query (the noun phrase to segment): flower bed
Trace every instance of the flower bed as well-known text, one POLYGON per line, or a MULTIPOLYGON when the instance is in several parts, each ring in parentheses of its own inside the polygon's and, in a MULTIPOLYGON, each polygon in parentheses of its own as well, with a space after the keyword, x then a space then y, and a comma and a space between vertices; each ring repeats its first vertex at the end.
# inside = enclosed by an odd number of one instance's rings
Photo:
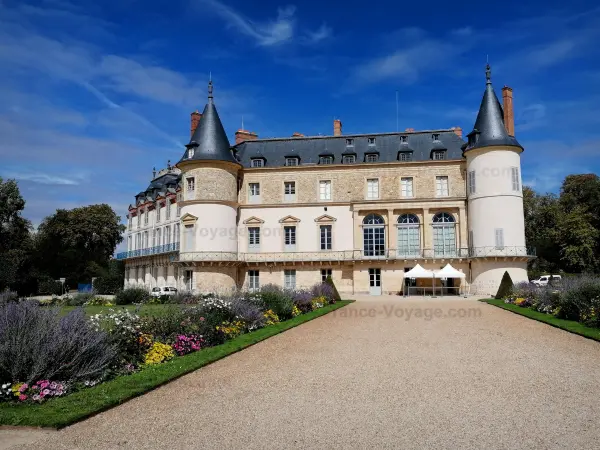
POLYGON ((229 297, 198 297, 198 302, 183 306, 172 306, 163 315, 142 317, 128 310, 112 310, 86 318, 81 308, 62 316, 56 308, 42 307, 34 302, 10 303, 0 309, 0 402, 29 404, 42 403, 54 398, 66 396, 115 379, 143 371, 209 347, 217 346, 253 331, 278 325, 282 322, 335 303, 335 295, 327 296, 331 289, 329 285, 312 288, 319 295, 311 298, 273 286, 267 286, 255 293, 241 292, 229 297))

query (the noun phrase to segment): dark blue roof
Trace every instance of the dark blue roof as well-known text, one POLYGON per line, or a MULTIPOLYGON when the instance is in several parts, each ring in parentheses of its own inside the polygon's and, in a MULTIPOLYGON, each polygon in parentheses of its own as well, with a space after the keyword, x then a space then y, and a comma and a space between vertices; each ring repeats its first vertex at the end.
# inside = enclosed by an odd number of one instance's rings
POLYGON ((251 167, 251 160, 255 158, 265 158, 267 167, 285 166, 285 159, 294 156, 299 156, 301 165, 319 164, 319 156, 333 155, 335 164, 342 162, 342 155, 357 153, 356 163, 364 162, 366 153, 379 153, 378 162, 398 162, 398 152, 405 151, 413 152, 412 161, 420 161, 431 160, 431 150, 447 150, 446 159, 462 159, 462 148, 464 141, 452 130, 435 130, 433 131, 353 135, 279 138, 248 141, 239 144, 235 147, 238 159, 244 167, 251 167), (369 145, 369 138, 375 138, 375 145, 369 145), (406 143, 401 143, 401 136, 406 136, 406 143), (439 135, 439 140, 432 139, 434 134, 439 135), (347 145, 347 139, 352 139, 352 145, 347 145))

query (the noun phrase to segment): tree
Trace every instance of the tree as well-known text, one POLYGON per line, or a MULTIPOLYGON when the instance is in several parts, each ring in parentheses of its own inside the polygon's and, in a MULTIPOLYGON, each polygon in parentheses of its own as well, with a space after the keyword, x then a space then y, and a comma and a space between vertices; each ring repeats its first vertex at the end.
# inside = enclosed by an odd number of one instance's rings
POLYGON ((341 301, 341 297, 332 279, 331 275, 327 275, 325 283, 329 285, 330 285, 333 291, 334 299, 337 303, 337 301, 341 301))
POLYGON ((38 229, 36 240, 36 249, 41 271, 55 278, 63 277, 67 278, 69 285, 74 286, 79 282, 90 282, 93 277, 107 274, 108 263, 118 243, 122 241, 122 236, 125 226, 120 223, 120 219, 109 205, 104 204, 76 208, 71 210, 58 209, 55 214, 44 219, 38 229))
POLYGON ((16 181, 12 180, 3 181, 0 177, 0 291, 8 288, 18 290, 25 281, 27 276, 19 277, 23 272, 30 273, 26 268, 30 264, 31 248, 31 242, 30 233, 31 225, 29 221, 20 216, 25 206, 25 201, 21 195, 16 181))
POLYGON ((572 209, 568 212, 564 212, 559 222, 558 233, 560 237, 559 243, 561 259, 564 266, 567 271, 572 272, 595 271, 598 267, 598 260, 595 255, 598 248, 599 229, 595 228, 592 222, 592 215, 587 212, 587 207, 579 205, 572 209))
POLYGON ((508 272, 509 271, 505 271, 500 284, 499 288, 495 297, 497 299, 501 299, 506 297, 512 293, 513 289, 513 282, 508 272))

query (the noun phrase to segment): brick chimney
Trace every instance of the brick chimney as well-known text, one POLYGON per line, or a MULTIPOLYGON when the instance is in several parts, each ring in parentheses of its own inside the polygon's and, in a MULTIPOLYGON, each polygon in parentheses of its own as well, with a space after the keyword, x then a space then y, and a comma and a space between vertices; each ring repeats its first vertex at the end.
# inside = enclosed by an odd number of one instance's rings
POLYGON ((405 132, 413 132, 416 130, 413 128, 407 128, 406 127, 405 132))
POLYGON ((298 132, 294 132, 292 135, 292 137, 304 137, 304 134, 298 132))
POLYGON ((453 127, 452 129, 456 135, 462 138, 462 128, 460 127, 453 127))
POLYGON ((511 87, 505 86, 502 89, 503 104, 504 116, 504 122, 506 130, 509 135, 514 137, 514 121, 513 98, 513 92, 511 87))
POLYGON ((190 135, 191 137, 194 133, 201 119, 202 115, 202 114, 197 111, 199 110, 197 110, 191 113, 191 122, 190 135))
POLYGON ((334 119, 333 123, 334 129, 334 136, 341 136, 342 134, 342 124, 341 120, 338 119, 334 119))
POLYGON ((239 129, 235 134, 235 143, 236 145, 243 142, 248 141, 250 141, 258 139, 258 137, 257 133, 248 131, 241 129, 239 129))

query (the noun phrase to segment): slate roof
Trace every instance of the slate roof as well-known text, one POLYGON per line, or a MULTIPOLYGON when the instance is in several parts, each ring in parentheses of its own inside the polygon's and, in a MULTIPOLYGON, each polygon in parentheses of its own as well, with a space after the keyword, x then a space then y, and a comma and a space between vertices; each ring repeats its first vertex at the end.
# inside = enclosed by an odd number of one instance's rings
POLYGON ((208 88, 208 102, 205 107, 198 125, 189 142, 186 146, 186 150, 179 162, 195 160, 210 160, 227 161, 237 163, 234 157, 225 131, 213 101, 212 84, 210 80, 208 88), (188 156, 188 150, 194 148, 194 154, 190 159, 188 156))
POLYGON ((333 155, 335 164, 342 163, 342 155, 356 153, 356 164, 365 162, 365 154, 374 153, 379 153, 378 162, 398 162, 398 151, 412 151, 412 161, 422 161, 431 160, 431 151, 436 150, 447 150, 446 159, 462 159, 462 147, 465 143, 452 129, 426 131, 330 136, 297 137, 266 139, 260 139, 242 142, 234 147, 237 158, 244 167, 251 167, 251 160, 255 158, 265 158, 265 167, 276 167, 285 166, 285 158, 295 156, 300 157, 300 165, 318 164, 320 155, 333 155), (401 143, 401 135, 407 137, 407 143, 401 143), (375 145, 369 145, 369 138, 375 138, 375 145), (347 146, 347 139, 353 139, 353 146, 347 146), (439 134, 439 141, 433 139, 433 134, 439 134))
POLYGON ((514 136, 509 136, 505 127, 503 109, 493 89, 491 79, 491 71, 489 63, 486 68, 486 87, 479 110, 473 131, 468 134, 468 142, 463 151, 491 146, 513 146, 523 148, 514 136))
POLYGON ((181 179, 181 174, 173 173, 167 173, 154 179, 149 185, 146 190, 141 192, 136 195, 136 204, 146 201, 146 200, 153 201, 157 198, 158 194, 164 195, 168 193, 174 193, 181 179))

